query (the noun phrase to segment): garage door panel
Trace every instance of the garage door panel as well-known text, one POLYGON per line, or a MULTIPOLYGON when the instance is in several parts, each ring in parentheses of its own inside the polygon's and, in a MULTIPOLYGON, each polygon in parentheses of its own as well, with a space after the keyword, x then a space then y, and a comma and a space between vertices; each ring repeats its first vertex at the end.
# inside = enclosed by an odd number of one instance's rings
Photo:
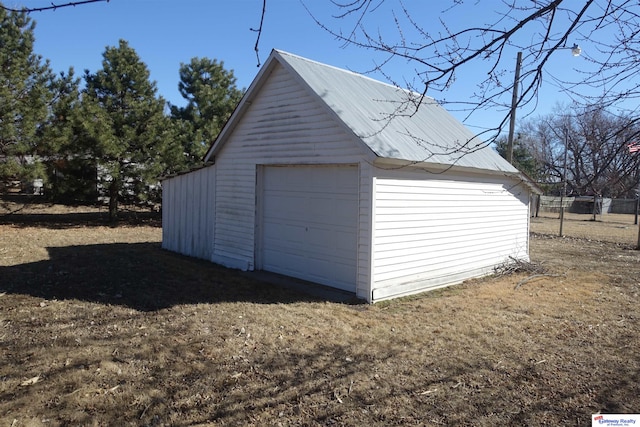
POLYGON ((287 275, 294 275, 297 268, 300 268, 306 265, 306 258, 286 251, 281 252, 277 250, 266 252, 264 261, 265 265, 269 265, 268 271, 271 271, 287 275))
POLYGON ((262 231, 261 250, 263 269, 348 290, 355 292, 357 257, 358 181, 357 166, 306 167, 265 167, 263 171, 262 231))
POLYGON ((268 223, 264 222, 270 226, 265 229, 264 241, 269 242, 271 246, 282 246, 303 245, 304 237, 307 233, 304 226, 300 224, 299 225, 293 224, 283 224, 279 221, 275 221, 268 223), (281 236, 288 236, 288 239, 282 239, 281 236))
POLYGON ((358 202, 346 197, 340 198, 330 195, 314 195, 307 192, 303 193, 291 192, 286 195, 266 194, 264 199, 271 199, 265 202, 265 218, 295 220, 295 218, 305 218, 298 222, 309 223, 318 223, 330 225, 339 225, 353 219, 349 216, 357 207, 358 202), (278 209, 283 206, 287 206, 288 211, 282 212, 278 209), (296 200, 300 203, 291 203, 292 200, 296 200))

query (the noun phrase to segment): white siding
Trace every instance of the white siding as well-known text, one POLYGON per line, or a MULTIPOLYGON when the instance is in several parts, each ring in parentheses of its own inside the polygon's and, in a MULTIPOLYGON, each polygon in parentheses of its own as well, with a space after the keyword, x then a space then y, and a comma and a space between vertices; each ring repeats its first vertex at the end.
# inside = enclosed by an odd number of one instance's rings
POLYGON ((163 200, 162 211, 163 233, 162 248, 202 259, 211 260, 213 250, 214 218, 215 167, 209 167, 163 180, 163 200))
POLYGON ((395 172, 384 172, 382 176, 374 179, 375 205, 374 209, 373 264, 373 299, 377 300, 415 292, 459 282, 468 278, 490 273, 494 266, 508 260, 510 257, 528 259, 528 191, 522 186, 509 180, 475 175, 455 175, 449 172, 445 176, 404 170, 395 172))
POLYGON ((372 247, 373 195, 373 172, 374 168, 369 162, 362 162, 359 167, 360 173, 360 193, 359 208, 358 231, 358 263, 357 290, 356 294, 368 302, 373 302, 371 289, 372 279, 372 247))
MULTIPOLYGON (((231 267, 247 270, 255 270, 256 234, 256 207, 257 165, 327 164, 325 165, 359 164, 363 158, 363 145, 357 138, 338 125, 329 108, 313 97, 278 64, 248 108, 216 157, 216 222, 213 261, 231 267)), ((358 282, 358 295, 368 299, 370 282, 358 282)), ((369 247, 359 244, 359 258, 367 258, 369 247)), ((368 184, 363 191, 370 192, 368 184)))

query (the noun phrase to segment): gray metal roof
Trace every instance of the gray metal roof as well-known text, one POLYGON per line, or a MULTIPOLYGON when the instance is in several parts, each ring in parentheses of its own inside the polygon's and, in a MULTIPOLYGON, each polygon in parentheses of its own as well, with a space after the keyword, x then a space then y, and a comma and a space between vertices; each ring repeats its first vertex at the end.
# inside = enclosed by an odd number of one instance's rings
POLYGON ((432 99, 361 75, 284 52, 274 50, 270 59, 277 58, 281 64, 293 71, 343 122, 357 136, 379 157, 414 162, 465 167, 510 173, 519 173, 516 169, 485 143, 478 138, 460 122, 432 99))

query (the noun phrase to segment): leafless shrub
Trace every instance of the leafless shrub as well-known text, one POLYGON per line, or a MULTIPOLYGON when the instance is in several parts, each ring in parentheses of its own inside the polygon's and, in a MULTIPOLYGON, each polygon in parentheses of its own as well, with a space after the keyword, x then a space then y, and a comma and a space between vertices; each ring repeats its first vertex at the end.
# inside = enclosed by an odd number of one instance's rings
POLYGON ((515 285, 514 290, 516 290, 522 285, 534 279, 542 277, 557 277, 558 275, 548 273, 548 269, 541 263, 536 263, 514 258, 510 256, 505 262, 495 267, 494 268, 494 275, 500 277, 520 273, 529 273, 529 276, 521 280, 515 285))
POLYGON ((500 277, 519 273, 542 274, 547 274, 547 269, 543 264, 539 263, 531 262, 515 258, 511 256, 501 264, 494 267, 494 275, 500 277))

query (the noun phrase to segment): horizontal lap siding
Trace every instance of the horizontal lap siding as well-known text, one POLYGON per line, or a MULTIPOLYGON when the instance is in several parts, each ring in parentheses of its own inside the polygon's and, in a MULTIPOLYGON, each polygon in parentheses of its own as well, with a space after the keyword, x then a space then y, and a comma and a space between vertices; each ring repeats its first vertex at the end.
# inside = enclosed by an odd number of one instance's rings
POLYGON ((216 219, 214 261, 232 267, 251 270, 255 268, 254 264, 256 240, 255 232, 256 214, 256 165, 335 164, 357 164, 361 161, 362 151, 355 138, 338 125, 325 107, 313 97, 279 65, 277 65, 227 140, 215 159, 217 169, 216 194, 216 219))
POLYGON ((528 258, 528 192, 519 185, 512 188, 513 182, 496 178, 479 177, 475 175, 461 176, 451 176, 446 179, 421 176, 415 173, 406 173, 403 177, 398 173, 388 178, 376 178, 375 185, 374 251, 373 257, 374 298, 383 298, 451 283, 491 271, 494 266, 511 258, 528 258))
POLYGON ((215 182, 214 167, 209 167, 167 179, 163 181, 163 248, 190 256, 205 259, 211 259, 213 246, 214 196, 215 182))

